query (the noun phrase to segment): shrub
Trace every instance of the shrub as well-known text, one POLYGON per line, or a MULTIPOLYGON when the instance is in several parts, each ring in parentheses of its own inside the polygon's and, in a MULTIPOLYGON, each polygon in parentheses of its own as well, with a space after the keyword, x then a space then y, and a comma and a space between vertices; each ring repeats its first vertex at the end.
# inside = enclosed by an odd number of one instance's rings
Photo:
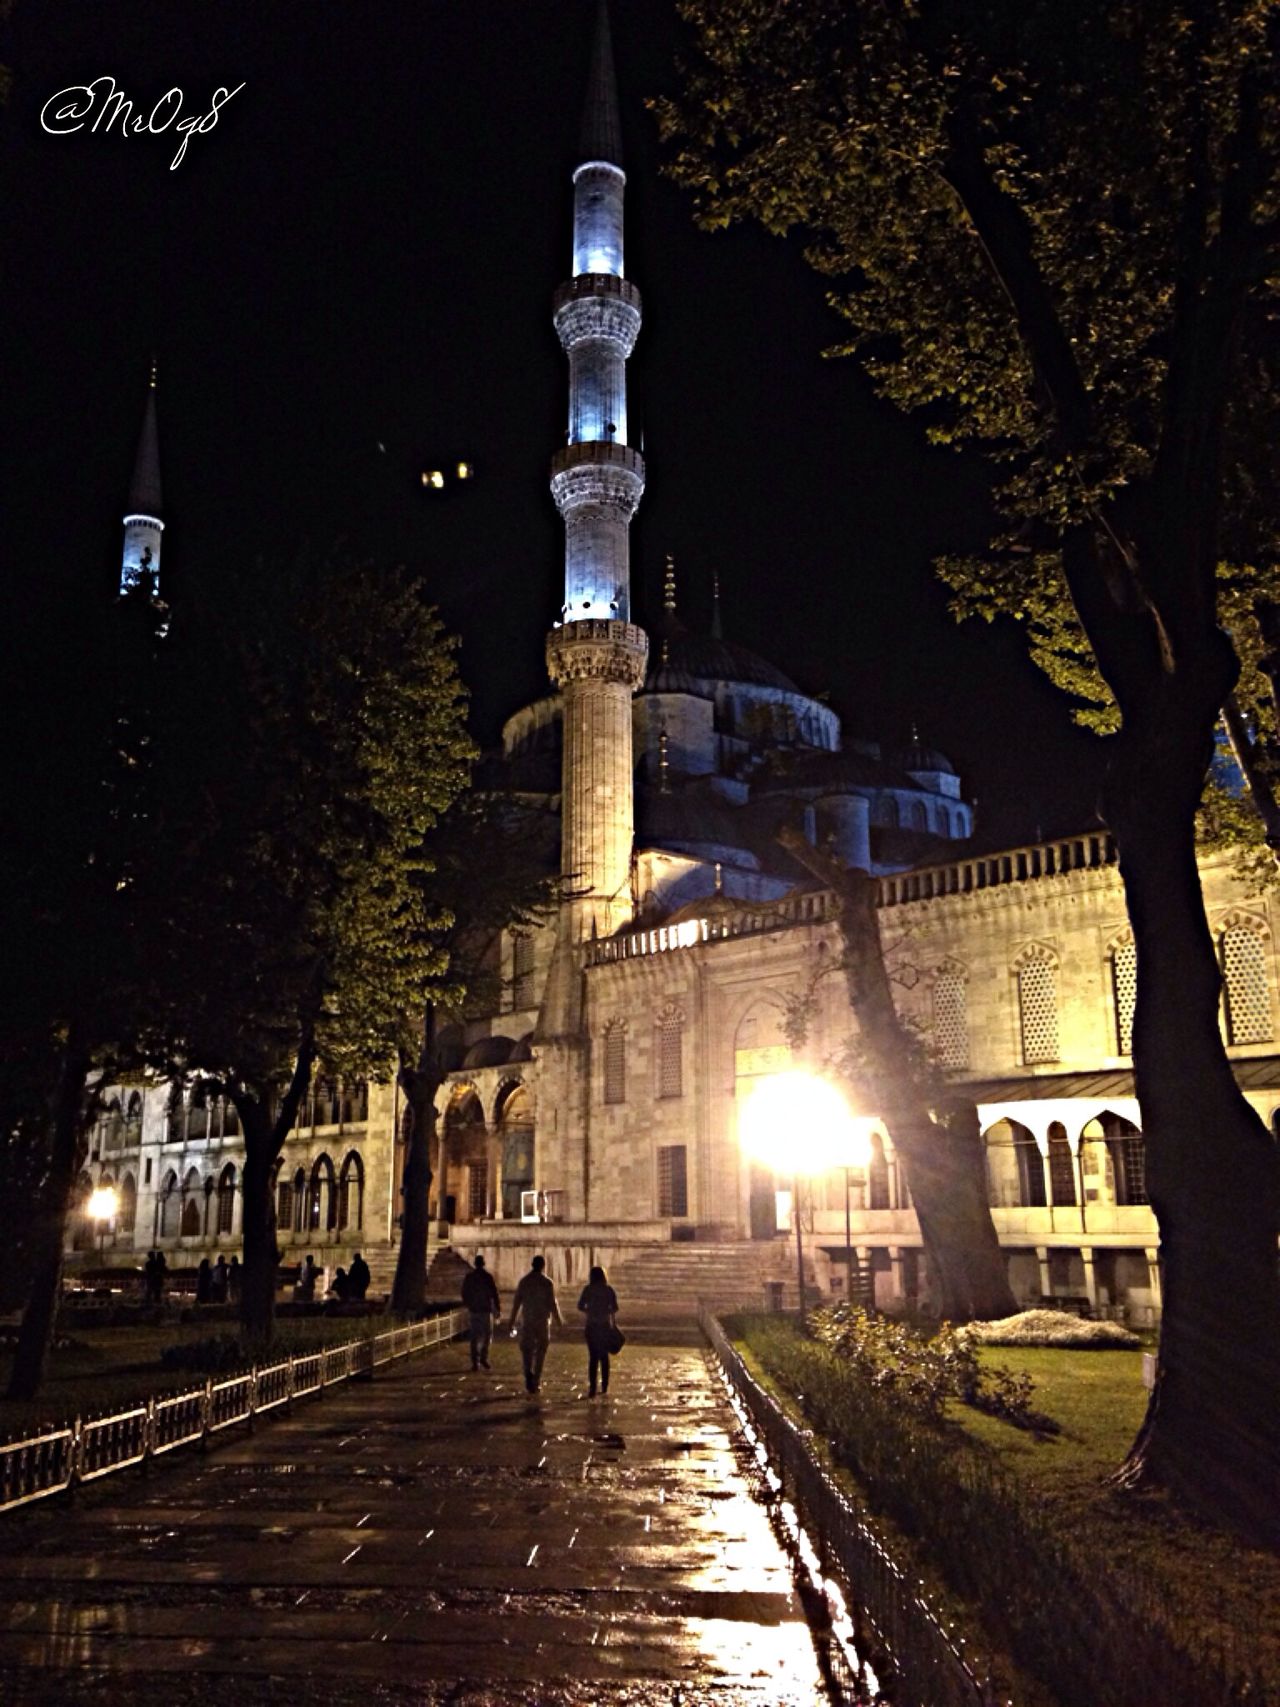
POLYGON ((1056 1424, 1031 1410, 1033 1385, 1029 1377, 982 1365, 970 1337, 944 1323, 932 1333, 923 1333, 902 1322, 844 1303, 814 1312, 811 1321, 812 1335, 849 1365, 850 1373, 882 1397, 890 1398, 915 1417, 929 1424, 941 1424, 948 1401, 959 1401, 1021 1427, 1056 1433, 1056 1424))

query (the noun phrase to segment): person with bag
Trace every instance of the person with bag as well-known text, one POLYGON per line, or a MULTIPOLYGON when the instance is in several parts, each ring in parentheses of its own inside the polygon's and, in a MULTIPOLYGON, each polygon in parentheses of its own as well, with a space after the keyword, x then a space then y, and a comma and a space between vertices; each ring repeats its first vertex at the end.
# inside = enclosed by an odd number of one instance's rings
POLYGON ((598 1374, 601 1394, 608 1392, 610 1370, 610 1356, 621 1350, 624 1339, 614 1320, 619 1306, 616 1293, 608 1283, 604 1267, 597 1265, 590 1269, 588 1284, 583 1290, 578 1303, 578 1309, 586 1315, 585 1334, 589 1359, 589 1397, 596 1397, 598 1374))

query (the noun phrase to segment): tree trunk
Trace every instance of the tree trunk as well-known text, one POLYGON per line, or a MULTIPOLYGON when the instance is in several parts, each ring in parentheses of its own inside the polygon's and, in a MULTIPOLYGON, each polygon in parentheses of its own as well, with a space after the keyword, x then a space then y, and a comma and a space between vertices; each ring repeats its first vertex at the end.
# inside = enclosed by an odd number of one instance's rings
POLYGON ((392 1310, 402 1314, 418 1313, 424 1308, 429 1226, 429 1195, 433 1177, 429 1158, 437 1121, 435 1101, 443 1076, 432 1060, 433 1046, 423 1051, 422 1064, 416 1069, 402 1068, 400 1078, 412 1115, 402 1180, 401 1239, 392 1294, 392 1310))
POLYGON ((1116 837, 1139 965, 1133 1039, 1135 1075, 1147 1147, 1149 1194, 1159 1225, 1164 1276, 1164 1311, 1157 1376, 1144 1423, 1115 1481, 1126 1488, 1155 1483, 1262 1544, 1280 1548, 1280 1274, 1276 1259, 1280 1225, 1280 1169, 1274 1140, 1235 1084, 1219 1026, 1220 972, 1204 907, 1195 852, 1194 811, 1213 732, 1207 711, 1198 756, 1185 731, 1169 733, 1177 712, 1169 705, 1119 739, 1118 758, 1108 782, 1106 817, 1116 837))
POLYGON ((243 1266, 240 1319, 245 1340, 266 1346, 273 1336, 276 1278, 279 1256, 276 1234, 275 1198, 271 1188, 272 1169, 295 1122, 298 1109, 310 1083, 316 1053, 310 1025, 304 1029, 293 1073, 274 1120, 270 1112, 270 1090, 233 1083, 228 1088, 240 1115, 244 1139, 245 1159, 242 1206, 243 1266))
POLYGON ((242 1206, 243 1264, 240 1319, 245 1339, 256 1344, 269 1344, 273 1334, 276 1281, 279 1258, 274 1198, 271 1188, 271 1171, 281 1146, 274 1141, 274 1127, 266 1108, 256 1100, 239 1106, 245 1145, 245 1160, 242 1206))
POLYGON ((787 829, 778 838, 795 857, 831 888, 836 900, 846 982, 861 1041, 871 1064, 869 1095, 903 1160, 942 1319, 957 1322, 1005 1317, 1016 1311, 1004 1257, 990 1212, 980 1127, 973 1104, 951 1103, 944 1118, 936 1121, 930 1113, 930 1099, 919 1085, 911 1043, 898 1017, 884 960, 876 906, 876 880, 813 848, 797 831, 787 829))
POLYGON ((18 1337, 7 1395, 12 1400, 34 1399, 40 1388, 53 1332, 62 1271, 68 1211, 78 1168, 81 1164, 91 1098, 86 1101, 86 1083, 91 1064, 87 1051, 80 1045, 73 1031, 63 1050, 58 1083, 51 1100, 50 1115, 51 1139, 49 1173, 45 1185, 40 1225, 33 1241, 31 1286, 18 1337))

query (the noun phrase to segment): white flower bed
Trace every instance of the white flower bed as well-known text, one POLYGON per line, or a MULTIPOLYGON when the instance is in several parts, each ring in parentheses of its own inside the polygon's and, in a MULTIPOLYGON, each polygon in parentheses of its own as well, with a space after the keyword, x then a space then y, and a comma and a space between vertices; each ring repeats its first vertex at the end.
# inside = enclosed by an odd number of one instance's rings
POLYGON ((1074 1349, 1138 1349, 1142 1343, 1137 1336, 1117 1322, 1086 1320, 1072 1314, 1048 1309, 1031 1309, 1001 1320, 970 1323, 958 1331, 986 1344, 1040 1346, 1074 1349))

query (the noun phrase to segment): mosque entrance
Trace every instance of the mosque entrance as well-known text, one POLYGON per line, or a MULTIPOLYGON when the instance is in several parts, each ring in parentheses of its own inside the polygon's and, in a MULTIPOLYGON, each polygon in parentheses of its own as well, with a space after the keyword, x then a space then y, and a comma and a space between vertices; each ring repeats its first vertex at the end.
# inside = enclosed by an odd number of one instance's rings
POLYGON ((750 1235, 753 1240, 770 1240, 775 1238, 778 1228, 777 1179, 772 1171, 753 1164, 750 1177, 749 1211, 750 1235))
POLYGON ((500 1161, 502 1219, 520 1221, 522 1214, 522 1195, 533 1190, 535 1169, 535 1135, 533 1111, 528 1091, 523 1087, 518 1087, 509 1095, 500 1115, 502 1138, 500 1161))

